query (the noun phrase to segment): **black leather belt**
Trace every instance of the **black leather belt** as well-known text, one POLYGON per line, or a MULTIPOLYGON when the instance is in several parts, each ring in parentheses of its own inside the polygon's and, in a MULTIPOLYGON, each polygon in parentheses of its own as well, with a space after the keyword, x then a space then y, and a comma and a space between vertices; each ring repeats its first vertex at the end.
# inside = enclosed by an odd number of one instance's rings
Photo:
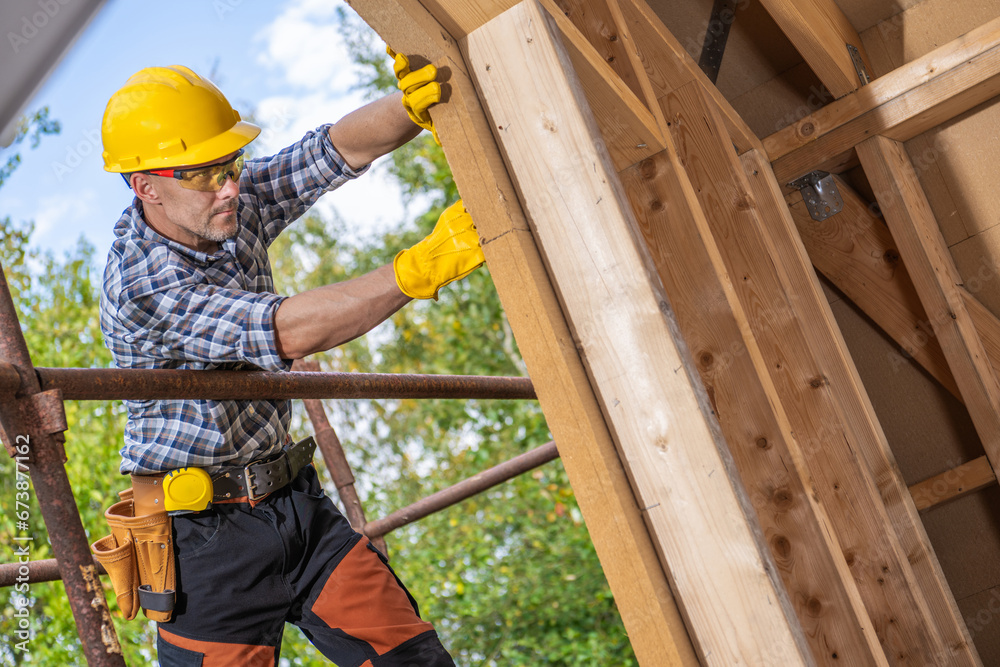
POLYGON ((311 436, 290 446, 270 460, 252 463, 246 466, 235 466, 225 467, 211 476, 213 481, 213 503, 246 496, 253 501, 282 488, 294 479, 302 468, 310 463, 317 445, 311 436))

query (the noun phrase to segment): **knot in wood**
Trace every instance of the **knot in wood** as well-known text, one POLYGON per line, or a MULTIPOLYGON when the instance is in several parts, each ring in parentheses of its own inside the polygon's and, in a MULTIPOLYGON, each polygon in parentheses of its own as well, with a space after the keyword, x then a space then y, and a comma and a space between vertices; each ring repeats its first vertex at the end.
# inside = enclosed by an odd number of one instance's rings
POLYGON ((711 352, 705 351, 700 354, 699 359, 700 364, 706 369, 709 369, 712 365, 714 361, 714 357, 711 352))
POLYGON ((811 122, 806 122, 801 126, 800 130, 800 134, 804 137, 808 137, 815 133, 815 125, 811 122))
POLYGON ((657 212, 664 209, 664 204, 659 200, 653 200, 650 204, 650 209, 657 212))
POLYGON ((805 610, 808 615, 814 618, 821 616, 823 612, 823 605, 821 601, 815 597, 810 597, 805 604, 805 610))
POLYGON ((775 558, 781 560, 787 560, 791 555, 791 544, 787 537, 783 535, 776 535, 771 541, 772 552, 775 558))
POLYGON ((657 166, 655 160, 651 158, 648 158, 641 161, 639 167, 640 176, 644 179, 651 179, 655 177, 657 173, 657 166))
POLYGON ((782 487, 775 490, 772 495, 771 501, 778 510, 785 511, 792 507, 795 501, 794 496, 787 487, 782 487))
POLYGON ((760 449, 765 451, 770 449, 772 445, 765 437, 761 437, 756 440, 756 446, 760 449))
POLYGON ((885 251, 883 255, 883 260, 887 263, 893 265, 897 264, 900 260, 900 257, 896 249, 890 248, 885 251))

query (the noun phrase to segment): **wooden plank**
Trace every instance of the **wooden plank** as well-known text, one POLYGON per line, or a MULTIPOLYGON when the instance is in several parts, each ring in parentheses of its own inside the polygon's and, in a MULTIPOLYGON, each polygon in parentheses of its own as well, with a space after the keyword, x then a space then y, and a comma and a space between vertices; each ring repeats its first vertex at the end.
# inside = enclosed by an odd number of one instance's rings
POLYGON ((982 456, 974 460, 918 483, 909 487, 916 508, 922 512, 996 484, 997 478, 987 457, 982 456))
POLYGON ((656 118, 616 72, 597 51, 577 26, 566 17, 553 0, 544 0, 543 4, 557 26, 574 68, 580 78, 584 90, 616 169, 620 170, 662 150, 665 146, 660 123, 656 118))
POLYGON ((869 85, 831 104, 766 138, 763 143, 779 182, 783 184, 815 169, 840 170, 850 161, 854 146, 877 133, 903 142, 949 120, 1000 94, 1000 19, 996 19, 876 80, 869 85))
POLYGON ((537 3, 528 0, 467 36, 467 58, 497 134, 542 251, 632 480, 704 664, 809 664, 808 649, 754 521, 704 392, 676 340, 676 324, 657 283, 652 282, 632 235, 635 225, 578 84, 546 14, 537 3), (507 93, 517 83, 516 101, 507 93))
POLYGON ((874 77, 870 63, 857 31, 833 0, 762 0, 762 4, 827 89, 837 98, 841 97, 856 90, 864 84, 860 79, 847 46, 851 45, 858 49, 870 76, 874 77))
POLYGON ((730 138, 740 153, 756 148, 761 149, 763 144, 685 50, 644 0, 620 0, 619 4, 626 24, 634 40, 646 72, 652 84, 654 93, 659 98, 693 81, 697 81, 706 91, 722 112, 730 138))
MULTIPOLYGON (((931 621, 943 647, 929 659, 930 664, 969 665, 981 664, 964 622, 891 451, 816 277, 765 156, 752 150, 740 158, 750 182, 754 200, 767 224, 762 228, 776 256, 783 258, 777 269, 794 300, 799 320, 807 324, 805 345, 822 363, 816 366, 812 381, 828 389, 836 404, 836 413, 829 418, 846 427, 846 442, 862 456, 877 486, 902 551, 912 571, 904 565, 904 575, 919 598, 915 611, 931 621)), ((825 437, 803 446, 807 449, 826 446, 825 437)), ((884 568, 889 566, 885 561, 874 561, 884 568)), ((894 653, 900 660, 906 653, 894 653)))
POLYGON ((432 113, 459 190, 477 222, 489 268, 553 436, 561 442, 560 455, 640 665, 698 667, 697 658, 624 469, 511 182, 471 80, 464 75, 465 61, 449 33, 415 0, 352 0, 352 5, 386 42, 408 53, 423 54, 451 71, 449 102, 434 107, 432 113))
POLYGON ((918 363, 955 396, 960 396, 960 392, 907 271, 888 229, 869 204, 841 179, 835 178, 844 203, 844 210, 820 222, 812 219, 799 192, 795 191, 786 197, 795 223, 812 264, 884 331, 900 345, 904 354, 893 360, 893 364, 904 364, 908 356, 918 363))
POLYGON ((784 583, 809 642, 814 660, 821 665, 888 665, 825 509, 813 492, 813 481, 742 307, 731 284, 707 221, 673 147, 621 173, 623 185, 677 318, 680 331, 693 356, 784 583))
POLYGON ((910 662, 935 664, 947 645, 934 623, 921 590, 883 502, 874 476, 858 453, 863 450, 862 433, 878 425, 859 402, 860 381, 852 378, 842 340, 837 340, 828 307, 804 254, 795 249, 775 204, 788 215, 784 200, 770 189, 769 174, 756 167, 756 179, 748 179, 744 170, 750 168, 718 142, 724 133, 721 117, 695 85, 689 85, 663 98, 664 110, 678 151, 703 208, 791 426, 814 479, 819 500, 824 505, 843 548, 867 610, 891 665, 910 662))
POLYGON ((1000 469, 1000 386, 959 287, 962 281, 905 148, 901 143, 880 136, 871 138, 858 146, 857 150, 885 218, 947 360, 994 471, 1000 469))

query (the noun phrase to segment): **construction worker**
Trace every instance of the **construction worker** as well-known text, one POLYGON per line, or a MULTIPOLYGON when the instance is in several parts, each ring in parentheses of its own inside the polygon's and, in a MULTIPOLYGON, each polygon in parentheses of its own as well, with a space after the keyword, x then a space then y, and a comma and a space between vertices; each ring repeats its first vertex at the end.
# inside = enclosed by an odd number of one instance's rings
MULTIPOLYGON (((427 108, 441 99, 433 65, 410 73, 405 56, 395 56, 401 92, 369 103, 336 123, 320 127, 272 157, 246 160, 241 152, 261 131, 241 118, 214 84, 184 66, 145 68, 133 76, 108 102, 102 130, 106 171, 123 174, 135 197, 116 225, 103 281, 100 326, 119 368, 290 370, 292 360, 335 347, 367 332, 414 298, 434 298, 441 286, 466 275, 484 262, 476 231, 460 200, 443 213, 432 234, 385 266, 357 278, 287 297, 275 295, 267 251, 274 238, 324 194, 361 175, 372 161, 411 140, 424 128, 434 131, 427 108)), ((132 618, 140 605, 158 624, 159 665, 276 665, 285 622, 297 624, 320 651, 339 666, 454 665, 430 623, 420 619, 415 602, 367 538, 355 532, 322 490, 311 463, 313 440, 292 444, 289 436, 290 400, 128 400, 121 473, 131 475, 132 487, 107 514, 113 533, 93 546, 111 576, 122 612, 132 618)))

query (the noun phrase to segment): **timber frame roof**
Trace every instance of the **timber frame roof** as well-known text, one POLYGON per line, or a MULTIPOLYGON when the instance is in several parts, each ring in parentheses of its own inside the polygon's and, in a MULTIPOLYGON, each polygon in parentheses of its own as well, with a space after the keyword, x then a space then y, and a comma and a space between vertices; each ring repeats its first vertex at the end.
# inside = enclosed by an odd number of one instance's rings
POLYGON ((993 495, 1000 458, 1000 327, 991 291, 968 289, 922 182, 929 166, 912 157, 930 132, 966 117, 1000 93, 1000 21, 981 18, 968 32, 887 71, 888 40, 934 0, 869 17, 850 0, 760 0, 771 32, 791 44, 805 63, 783 78, 787 89, 804 80, 823 94, 771 95, 779 84, 759 85, 776 109, 747 112, 754 93, 730 82, 713 85, 668 25, 690 5, 708 13, 707 3, 630 0, 392 0, 352 0, 350 4, 395 50, 423 56, 449 73, 450 100, 431 112, 461 193, 478 224, 486 258, 641 664, 655 665, 812 664, 994 664, 1000 657, 996 632, 970 631, 948 580, 921 515, 983 488, 993 495), (897 363, 929 373, 938 391, 963 401, 976 443, 970 454, 909 489, 862 375, 870 376, 834 314, 844 296, 895 344, 897 363), (822 221, 812 220, 792 180, 819 169, 835 174, 845 208, 822 221), (847 46, 854 47, 871 81, 863 79, 847 46), (782 116, 774 132, 758 119, 782 116), (880 45, 873 59, 865 45, 880 45))

